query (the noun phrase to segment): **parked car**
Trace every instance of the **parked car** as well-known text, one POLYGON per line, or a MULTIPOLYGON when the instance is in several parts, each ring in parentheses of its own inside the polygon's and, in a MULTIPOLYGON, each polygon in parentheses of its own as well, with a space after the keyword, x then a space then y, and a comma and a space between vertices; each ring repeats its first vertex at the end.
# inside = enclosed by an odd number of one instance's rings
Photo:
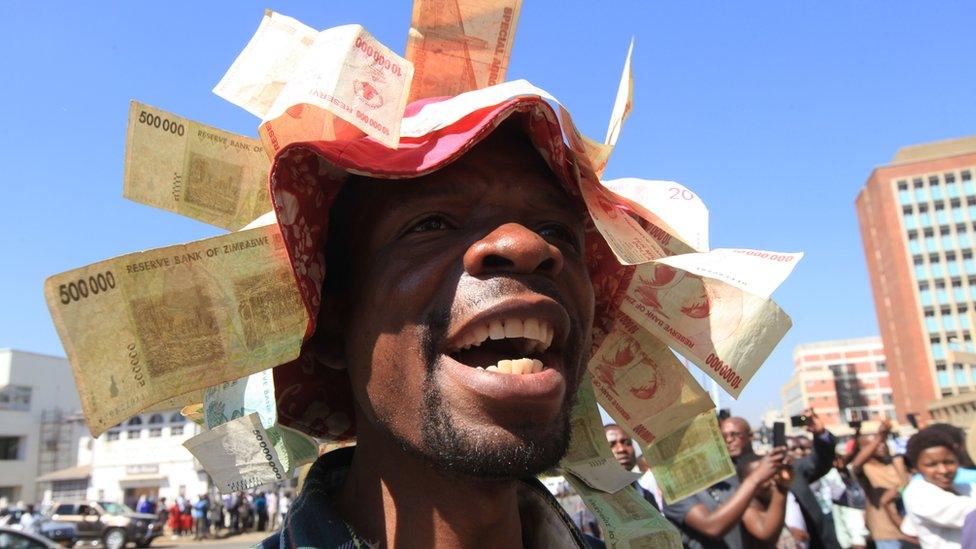
MULTIPOLYGON (((48 539, 66 547, 72 547, 77 540, 75 526, 69 523, 53 521, 48 516, 40 515, 35 526, 40 535, 48 539)), ((23 529, 20 523, 22 515, 27 511, 20 508, 7 508, 0 511, 0 526, 4 526, 13 530, 22 531, 23 529)), ((0 548, 6 547, 0 544, 0 548)))
POLYGON ((135 543, 137 547, 144 548, 149 546, 154 539, 162 534, 162 525, 158 524, 156 515, 135 512, 124 504, 107 501, 64 501, 55 503, 51 508, 51 519, 56 522, 73 524, 77 540, 101 540, 106 549, 122 549, 129 542, 135 543))
POLYGON ((8 526, 0 526, 0 548, 8 549, 61 549, 61 547, 52 541, 41 536, 14 529, 8 526))

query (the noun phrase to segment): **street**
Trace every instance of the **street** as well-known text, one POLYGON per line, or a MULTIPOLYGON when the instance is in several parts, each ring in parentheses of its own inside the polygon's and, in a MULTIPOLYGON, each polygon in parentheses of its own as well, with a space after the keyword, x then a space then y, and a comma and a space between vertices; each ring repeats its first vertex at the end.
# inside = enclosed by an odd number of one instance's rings
MULTIPOLYGON (((195 541, 189 536, 174 540, 168 537, 157 538, 151 545, 151 549, 182 549, 186 548, 207 549, 242 549, 251 547, 258 543, 271 534, 267 532, 252 532, 245 534, 218 539, 211 539, 200 541, 195 541)), ((87 544, 79 543, 75 545, 75 549, 101 547, 101 544, 87 544)))

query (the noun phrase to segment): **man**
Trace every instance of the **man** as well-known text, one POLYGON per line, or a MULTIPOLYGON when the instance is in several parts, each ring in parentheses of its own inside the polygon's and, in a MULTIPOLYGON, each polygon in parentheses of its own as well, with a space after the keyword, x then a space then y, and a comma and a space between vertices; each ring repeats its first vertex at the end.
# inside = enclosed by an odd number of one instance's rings
POLYGON ((799 460, 805 458, 811 454, 813 450, 813 442, 809 438, 802 436, 793 436, 788 438, 788 449, 791 457, 795 460, 799 460))
MULTIPOLYGON (((625 470, 632 471, 637 464, 636 451, 631 438, 619 425, 611 423, 605 426, 605 433, 613 455, 625 470)), ((646 501, 647 501, 659 511, 661 507, 657 499, 658 496, 635 481, 633 485, 646 501)), ((652 475, 648 471, 645 475, 652 475)))
POLYGON ((584 261, 584 211, 578 199, 571 197, 518 126, 507 122, 451 163, 422 177, 392 182, 356 176, 345 183, 332 205, 325 256, 327 268, 314 352, 322 368, 347 371, 355 412, 357 446, 327 453, 314 464, 279 533, 265 541, 265 547, 330 546, 362 542, 387 546, 584 546, 583 538, 534 475, 556 465, 569 445, 569 411, 588 358, 594 311, 594 293, 584 261))
POLYGON ((831 518, 825 515, 811 486, 828 472, 833 466, 835 456, 836 438, 825 427, 823 420, 811 409, 806 409, 805 414, 807 419, 806 428, 812 436, 812 440, 805 437, 794 437, 791 444, 793 461, 794 477, 790 489, 800 507, 809 538, 808 547, 812 549, 824 548, 839 549, 839 545, 831 518))
POLYGON ((906 465, 900 457, 894 458, 890 455, 887 440, 892 425, 890 420, 884 419, 881 423, 876 434, 861 436, 855 449, 856 454, 850 465, 852 471, 866 494, 865 522, 877 549, 893 549, 901 546, 902 536, 900 528, 902 520, 893 503, 882 502, 882 498, 887 490, 904 488, 910 480, 906 465))
POLYGON ((721 431, 726 444, 726 447, 734 464, 738 465, 740 458, 754 455, 752 443, 753 434, 748 423, 744 418, 738 417, 727 417, 720 422, 721 431))
MULTIPOLYGON (((730 477, 684 499, 665 506, 664 515, 681 528, 684 545, 691 549, 739 549, 745 546, 742 528, 742 519, 758 490, 777 474, 786 464, 786 449, 780 448, 758 460, 758 465, 740 481, 736 476, 730 477)), ((747 423, 741 418, 726 418, 720 425, 730 456, 736 459, 744 455, 746 447, 751 454, 751 431, 747 423)))

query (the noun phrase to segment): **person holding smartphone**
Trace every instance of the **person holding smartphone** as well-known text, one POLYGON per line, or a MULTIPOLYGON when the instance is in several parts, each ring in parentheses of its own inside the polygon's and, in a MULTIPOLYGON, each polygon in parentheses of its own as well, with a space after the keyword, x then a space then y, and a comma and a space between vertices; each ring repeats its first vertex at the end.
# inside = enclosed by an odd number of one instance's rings
POLYGON ((904 461, 900 456, 892 457, 887 444, 887 439, 892 426, 890 420, 886 419, 881 422, 876 434, 861 436, 858 442, 857 452, 849 467, 864 490, 866 498, 865 522, 877 549, 900 549, 903 535, 900 529, 902 520, 897 511, 894 500, 882 501, 886 491, 893 490, 895 494, 908 483, 909 477, 904 461))

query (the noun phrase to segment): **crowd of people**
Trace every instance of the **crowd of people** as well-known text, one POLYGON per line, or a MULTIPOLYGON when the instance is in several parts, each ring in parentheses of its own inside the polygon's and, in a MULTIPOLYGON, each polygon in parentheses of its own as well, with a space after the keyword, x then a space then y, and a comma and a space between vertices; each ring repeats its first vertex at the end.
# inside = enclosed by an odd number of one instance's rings
POLYGON ((138 512, 158 515, 159 523, 165 526, 173 539, 192 535, 195 540, 221 537, 249 532, 272 532, 282 524, 290 508, 292 498, 289 492, 278 493, 274 491, 249 493, 241 492, 214 498, 207 494, 201 494, 193 499, 181 496, 169 503, 164 496, 157 502, 145 496, 141 496, 136 506, 138 512))
MULTIPOLYGON (((805 414, 808 434, 786 438, 786 444, 757 453, 756 438, 747 421, 736 416, 718 420, 728 451, 736 467, 736 474, 679 501, 664 502, 650 469, 624 430, 616 425, 606 425, 605 432, 613 454, 625 469, 644 473, 635 485, 641 494, 680 530, 684 546, 692 549, 787 548, 817 549, 976 548, 976 495, 972 490, 976 469, 965 448, 963 430, 946 424, 933 424, 916 432, 905 444, 894 444, 891 421, 883 420, 875 433, 861 434, 859 426, 852 437, 841 445, 816 414, 810 409, 805 414)), ((600 537, 598 521, 563 491, 556 495, 583 532, 600 537)))

